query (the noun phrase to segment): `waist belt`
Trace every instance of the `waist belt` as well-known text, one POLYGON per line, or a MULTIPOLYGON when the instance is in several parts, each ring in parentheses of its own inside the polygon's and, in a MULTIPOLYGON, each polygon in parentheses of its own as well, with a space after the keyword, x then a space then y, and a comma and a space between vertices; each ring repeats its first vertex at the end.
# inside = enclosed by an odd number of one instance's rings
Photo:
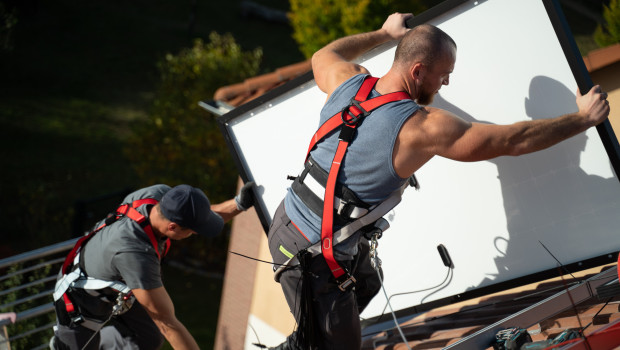
MULTIPOLYGON (((363 228, 374 223, 381 218, 397 205, 402 200, 402 194, 408 185, 412 185, 411 182, 407 182, 403 186, 392 193, 389 197, 372 209, 365 215, 361 218, 357 219, 333 233, 333 245, 335 246, 344 241, 363 228)), ((293 267, 299 264, 298 255, 295 255, 286 261, 275 270, 274 280, 279 283, 281 273, 288 268, 293 267)), ((311 255, 313 257, 322 253, 322 242, 318 241, 306 249, 311 255)))
MULTIPOLYGON (((328 177, 328 173, 323 169, 310 157, 304 165, 304 169, 298 177, 296 177, 291 187, 293 190, 306 206, 319 217, 323 217, 323 199, 325 196, 325 187, 328 177)), ((354 192, 344 185, 337 184, 335 189, 334 198, 334 224, 342 226, 365 215, 377 205, 372 206, 360 200, 354 192)))

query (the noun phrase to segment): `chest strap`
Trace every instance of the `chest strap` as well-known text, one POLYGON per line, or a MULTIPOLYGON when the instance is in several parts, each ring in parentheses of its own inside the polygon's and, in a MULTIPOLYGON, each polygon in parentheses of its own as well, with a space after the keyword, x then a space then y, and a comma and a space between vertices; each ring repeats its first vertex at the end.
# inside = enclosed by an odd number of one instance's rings
POLYGON ((411 98, 406 92, 396 92, 367 99, 379 78, 366 76, 362 84, 350 104, 322 124, 312 138, 307 152, 306 161, 317 143, 323 140, 333 130, 340 128, 339 140, 337 148, 329 170, 323 202, 323 211, 321 227, 321 251, 334 277, 339 285, 346 287, 352 285, 352 276, 334 259, 333 246, 334 202, 336 182, 342 161, 346 153, 349 144, 353 141, 357 127, 360 121, 367 116, 375 109, 387 103, 411 98))
MULTIPOLYGON (((328 176, 328 173, 317 164, 310 156, 304 165, 304 169, 299 176, 295 177, 291 187, 294 192, 309 209, 319 217, 323 217, 323 200, 325 196, 325 189, 328 176)), ((374 207, 361 200, 354 192, 344 185, 337 182, 334 195, 334 219, 336 225, 342 226, 367 214, 374 207)))

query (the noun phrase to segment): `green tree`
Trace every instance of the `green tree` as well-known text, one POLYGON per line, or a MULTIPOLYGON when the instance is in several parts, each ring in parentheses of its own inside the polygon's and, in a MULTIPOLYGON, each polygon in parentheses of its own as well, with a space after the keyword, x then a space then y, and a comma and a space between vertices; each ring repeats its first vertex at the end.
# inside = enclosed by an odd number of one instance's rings
POLYGON ((172 185, 183 183, 188 183, 208 191, 209 198, 217 201, 229 198, 233 192, 237 175, 231 156, 215 118, 197 105, 199 101, 211 98, 218 87, 241 81, 257 73, 262 56, 262 50, 258 48, 250 52, 243 52, 230 34, 220 35, 214 32, 209 35, 210 42, 205 43, 200 39, 195 40, 193 47, 181 51, 178 55, 168 54, 158 65, 161 79, 148 120, 139 122, 134 125, 134 134, 127 152, 143 182, 148 183, 162 182, 172 185))
POLYGON ((396 12, 411 12, 416 14, 426 9, 425 3, 420 0, 296 0, 290 0, 291 9, 289 15, 293 29, 293 37, 298 44, 302 53, 308 58, 319 49, 331 41, 344 36, 379 29, 389 14, 396 12))
POLYGON ((605 20, 605 24, 599 24, 596 29, 594 35, 594 39, 600 47, 604 47, 618 43, 620 43, 620 0, 611 0, 608 6, 603 5, 603 16, 605 20))
MULTIPOLYGON (((169 54, 159 63, 160 81, 149 117, 133 125, 133 134, 126 152, 142 182, 148 184, 163 183, 173 186, 184 183, 203 189, 211 201, 215 203, 231 198, 234 194, 238 173, 234 165, 233 159, 215 118, 198 105, 199 101, 212 98, 216 89, 227 84, 236 83, 257 74, 262 57, 262 50, 258 48, 245 53, 230 34, 220 35, 214 32, 209 35, 210 42, 206 43, 199 39, 195 40, 194 47, 182 50, 178 55, 169 54)), ((191 239, 173 243, 177 247, 170 251, 171 255, 213 270, 223 270, 225 262, 227 235, 223 234, 217 238, 209 240, 191 239)))
POLYGON ((5 51, 10 51, 12 48, 12 37, 14 28, 17 23, 16 9, 7 9, 4 3, 0 1, 0 52, 5 51))

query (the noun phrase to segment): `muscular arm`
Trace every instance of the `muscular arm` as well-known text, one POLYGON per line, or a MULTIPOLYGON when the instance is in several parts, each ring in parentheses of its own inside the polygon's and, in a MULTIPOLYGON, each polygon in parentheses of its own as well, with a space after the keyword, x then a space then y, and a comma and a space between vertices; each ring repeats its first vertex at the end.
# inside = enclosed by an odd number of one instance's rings
POLYGON ((145 309, 157 326, 162 334, 174 349, 199 349, 197 343, 185 327, 175 316, 173 303, 164 287, 161 287, 147 290, 143 289, 134 289, 132 290, 137 300, 145 309))
POLYGON ((468 123, 445 111, 437 112, 435 125, 444 129, 434 131, 444 135, 436 137, 432 153, 456 160, 467 161, 474 161, 490 159, 498 156, 507 155, 517 156, 538 151, 554 145, 604 121, 609 113, 609 106, 606 100, 606 94, 600 91, 600 87, 595 86, 585 95, 578 94, 577 100, 578 112, 554 118, 519 122, 509 125, 500 125, 473 123, 468 123))
POLYGON ((375 31, 348 36, 334 41, 321 49, 314 54, 312 58, 312 66, 315 80, 319 88, 328 95, 347 79, 354 75, 368 72, 363 66, 350 62, 352 60, 371 49, 383 43, 396 39, 400 39, 408 30, 405 26, 405 21, 414 15, 410 14, 404 14, 396 13, 389 16, 382 28, 375 31))
POLYGON ((609 114, 609 106, 606 100, 607 93, 601 92, 599 86, 595 86, 585 96, 578 93, 577 100, 578 112, 554 118, 519 122, 508 125, 485 124, 466 121, 447 111, 434 108, 421 109, 403 125, 394 149, 394 168, 401 177, 409 176, 435 155, 455 160, 471 162, 490 159, 500 156, 508 155, 517 156, 545 149, 603 122, 609 114))

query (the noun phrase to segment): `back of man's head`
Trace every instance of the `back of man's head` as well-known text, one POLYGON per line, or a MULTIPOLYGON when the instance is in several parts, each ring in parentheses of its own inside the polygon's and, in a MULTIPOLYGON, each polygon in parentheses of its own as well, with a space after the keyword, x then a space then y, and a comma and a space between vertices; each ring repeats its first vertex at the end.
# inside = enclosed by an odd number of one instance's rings
POLYGON ((452 38, 446 33, 440 29, 432 25, 427 24, 423 24, 415 27, 404 36, 399 43, 396 49, 394 61, 394 66, 406 68, 411 65, 419 62, 429 66, 450 49, 456 49, 456 44, 452 38))

